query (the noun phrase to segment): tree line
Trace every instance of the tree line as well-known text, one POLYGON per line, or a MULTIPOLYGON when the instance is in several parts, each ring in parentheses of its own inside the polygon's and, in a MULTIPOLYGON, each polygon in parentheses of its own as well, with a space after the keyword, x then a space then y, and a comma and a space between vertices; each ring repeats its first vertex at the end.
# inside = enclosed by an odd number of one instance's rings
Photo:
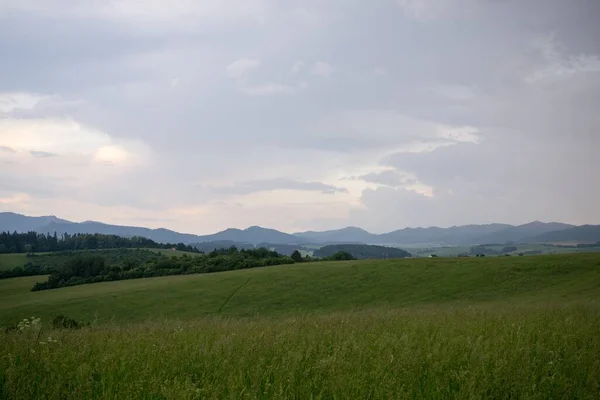
POLYGON ((252 249, 239 249, 232 247, 228 249, 215 250, 207 254, 203 253, 168 257, 159 250, 137 249, 121 249, 48 253, 29 255, 26 265, 10 270, 0 271, 0 279, 24 276, 49 275, 47 281, 37 283, 31 290, 36 291, 100 282, 174 275, 208 273, 315 261, 351 260, 355 259, 351 254, 343 252, 336 253, 330 257, 317 260, 307 257, 302 258, 299 252, 291 257, 264 248, 252 249))
POLYGON ((66 251, 126 248, 176 249, 177 250, 199 253, 200 251, 194 247, 183 243, 174 244, 166 243, 158 243, 149 239, 137 236, 127 238, 115 235, 97 234, 72 234, 64 233, 59 236, 56 232, 53 234, 45 234, 32 231, 25 233, 19 233, 15 231, 14 233, 6 232, 0 232, 0 254, 13 253, 32 253, 66 251))
MULTIPOLYGON (((138 250, 124 249, 108 251, 81 252, 72 254, 63 259, 62 264, 51 267, 52 271, 47 281, 38 283, 33 287, 32 291, 45 290, 91 283, 172 275, 208 273, 294 263, 294 259, 263 248, 255 249, 243 249, 231 248, 214 251, 208 254, 204 254, 189 256, 185 254, 179 257, 169 257, 158 252, 147 250, 138 250)), ((59 253, 56 258, 64 258, 59 253)))
POLYGON ((322 247, 314 252, 314 257, 319 257, 330 258, 336 256, 337 258, 341 254, 348 254, 357 259, 385 259, 404 258, 411 257, 411 254, 406 251, 401 249, 374 245, 352 244, 339 244, 322 247))

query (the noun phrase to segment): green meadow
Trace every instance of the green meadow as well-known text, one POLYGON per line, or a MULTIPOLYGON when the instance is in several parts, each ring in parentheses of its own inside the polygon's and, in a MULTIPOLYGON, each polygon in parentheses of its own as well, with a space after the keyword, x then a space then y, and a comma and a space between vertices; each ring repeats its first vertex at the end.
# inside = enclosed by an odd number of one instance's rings
POLYGON ((598 399, 600 395, 600 254, 582 254, 521 257, 376 260, 298 264, 200 275, 177 276, 99 283, 30 293, 32 285, 45 277, 31 277, 0 280, 0 326, 9 327, 30 316, 41 317, 41 326, 0 333, 0 398, 197 399, 361 399, 365 398, 498 399, 598 399), (78 330, 56 330, 51 321, 59 313, 91 325, 78 330))
POLYGON ((0 270, 8 270, 23 266, 27 261, 27 255, 23 253, 17 254, 0 254, 0 270))

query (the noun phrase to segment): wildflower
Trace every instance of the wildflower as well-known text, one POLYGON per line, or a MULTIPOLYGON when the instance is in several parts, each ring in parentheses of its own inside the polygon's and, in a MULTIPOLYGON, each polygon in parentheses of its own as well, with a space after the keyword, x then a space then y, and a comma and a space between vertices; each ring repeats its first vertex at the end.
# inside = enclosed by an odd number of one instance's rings
POLYGON ((26 318, 19 322, 17 326, 20 331, 23 331, 27 329, 34 328, 38 328, 38 330, 41 326, 41 319, 39 318, 31 317, 31 319, 26 318))
POLYGON ((49 336, 46 341, 39 341, 40 345, 44 345, 53 343, 57 343, 57 340, 52 338, 53 337, 49 336))

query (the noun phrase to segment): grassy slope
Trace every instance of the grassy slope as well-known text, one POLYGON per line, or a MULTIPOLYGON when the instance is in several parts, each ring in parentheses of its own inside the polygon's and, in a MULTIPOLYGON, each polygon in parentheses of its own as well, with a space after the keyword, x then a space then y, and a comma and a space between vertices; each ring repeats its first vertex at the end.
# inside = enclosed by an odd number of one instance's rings
POLYGON ((191 276, 175 276, 94 284, 32 293, 27 290, 41 277, 22 278, 0 281, 0 324, 12 323, 26 316, 36 315, 45 319, 61 313, 86 321, 143 321, 148 319, 175 318, 185 319, 218 314, 233 316, 275 315, 362 309, 381 306, 397 307, 454 302, 469 304, 487 301, 517 301, 521 299, 551 301, 574 299, 598 300, 600 296, 600 255, 596 254, 474 259, 417 259, 303 264, 191 276))
MULTIPOLYGON (((520 253, 531 251, 542 251, 543 254, 560 254, 587 253, 600 252, 600 247, 588 248, 559 248, 546 246, 542 244, 516 244, 517 250, 511 253, 513 255, 517 255, 520 253)), ((407 248, 408 251, 415 256, 426 257, 431 254, 435 254, 441 257, 454 257, 463 254, 469 254, 471 247, 464 247, 440 247, 418 248, 407 248)), ((486 245, 484 247, 500 251, 507 245, 486 245)), ((568 243, 572 245, 574 243, 568 243)))
POLYGON ((600 394, 600 254, 473 259, 431 259, 322 263, 239 271, 208 275, 167 277, 89 285, 35 293, 27 292, 36 277, 0 281, 0 319, 5 322, 33 314, 46 320, 59 312, 88 321, 98 315, 98 322, 110 322, 79 331, 29 331, 0 334, 0 398, 245 399, 346 399, 463 399, 494 398, 561 399, 566 398, 597 399, 600 394), (220 316, 216 314, 230 296, 220 316))
POLYGON ((179 257, 185 254, 189 256, 196 256, 200 254, 196 253, 182 251, 167 249, 145 249, 155 252, 159 252, 164 255, 170 257, 174 256, 179 257))

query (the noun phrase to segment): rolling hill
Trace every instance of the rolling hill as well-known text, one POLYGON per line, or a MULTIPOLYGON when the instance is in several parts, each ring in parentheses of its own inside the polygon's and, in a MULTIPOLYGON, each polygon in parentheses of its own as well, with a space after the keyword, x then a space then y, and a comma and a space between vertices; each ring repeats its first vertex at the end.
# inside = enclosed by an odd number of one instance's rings
POLYGON ((571 242, 595 243, 600 241, 600 225, 584 225, 582 226, 572 227, 560 230, 548 232, 527 238, 526 241, 532 243, 571 242))
POLYGON ((537 221, 518 226, 497 223, 491 224, 455 226, 447 228, 434 227, 420 228, 405 228, 382 234, 373 234, 357 227, 347 227, 342 229, 319 232, 312 231, 289 234, 277 230, 254 226, 244 229, 229 229, 209 235, 198 235, 181 233, 166 229, 152 229, 140 227, 111 225, 92 221, 77 223, 64 220, 54 216, 30 217, 13 213, 0 213, 0 231, 15 231, 19 232, 36 231, 42 233, 93 233, 112 234, 126 237, 141 236, 162 243, 186 243, 232 242, 256 245, 266 243, 277 245, 294 245, 366 244, 396 246, 467 246, 480 244, 531 243, 547 241, 594 241, 599 240, 592 226, 574 227, 570 225, 556 222, 546 223, 537 221))
POLYGON ((0 213, 0 231, 15 231, 20 232, 35 231, 39 233, 66 233, 70 234, 87 233, 111 234, 125 237, 140 236, 162 243, 192 243, 225 241, 257 244, 263 242, 278 244, 288 244, 305 243, 303 239, 271 229, 267 229, 256 226, 243 230, 237 229, 230 229, 211 235, 202 236, 177 232, 162 228, 152 229, 140 227, 112 225, 93 221, 88 221, 77 223, 63 220, 53 216, 45 217, 29 217, 12 213, 0 213))
POLYGON ((56 232, 59 234, 66 233, 70 234, 85 233, 90 233, 111 234, 125 237, 140 236, 162 243, 188 243, 196 239, 196 235, 184 234, 161 228, 157 229, 152 229, 139 227, 111 225, 92 221, 88 221, 80 223, 51 222, 35 231, 42 233, 52 233, 56 232))
POLYGON ((243 230, 237 229, 228 229, 212 235, 199 236, 195 238, 197 242, 231 241, 236 242, 243 242, 250 243, 255 245, 261 243, 284 244, 298 244, 307 243, 307 240, 285 233, 272 229, 268 229, 256 226, 253 226, 243 230))
POLYGON ((493 398, 511 399, 598 398, 600 312, 598 302, 600 287, 599 254, 475 259, 418 259, 311 263, 200 275, 176 276, 101 283, 33 293, 28 290, 40 277, 0 280, 0 326, 0 368, 0 398, 95 399, 105 398, 234 399, 342 398, 355 399, 466 399, 493 398), (92 324, 79 330, 65 324, 65 317, 92 324))
POLYGON ((378 236, 378 243, 405 245, 409 244, 414 245, 420 244, 453 245, 453 246, 474 244, 479 242, 480 238, 491 233, 498 232, 511 226, 503 224, 488 224, 484 225, 474 225, 456 226, 448 228, 431 227, 427 228, 406 228, 378 236))
POLYGON ((529 238, 555 231, 558 231, 573 227, 572 225, 561 223, 552 222, 550 223, 546 223, 535 221, 530 223, 513 227, 512 226, 480 237, 478 244, 486 244, 490 243, 497 244, 503 244, 509 242, 517 243, 530 242, 529 238))
POLYGON ((16 322, 25 316, 36 315, 46 320, 60 312, 82 321, 97 317, 100 322, 127 322, 153 320, 165 318, 184 319, 220 314, 228 316, 285 315, 304 313, 365 309, 381 305, 398 307, 462 302, 473 303, 492 301, 551 299, 598 299, 600 294, 599 253, 571 255, 549 255, 529 257, 409 259, 306 263, 206 274, 176 276, 98 283, 37 292, 30 292, 33 283, 44 280, 41 276, 0 280, 0 325, 16 322), (233 291, 244 285, 241 289, 223 306, 233 291))
POLYGON ((313 231, 294 233, 294 236, 317 243, 363 243, 365 244, 377 242, 379 235, 372 234, 358 227, 347 227, 342 229, 319 232, 313 231))
POLYGON ((15 231, 19 232, 36 231, 40 231, 42 227, 46 226, 53 223, 62 224, 73 224, 66 220, 60 219, 55 216, 51 216, 31 217, 10 212, 2 212, 0 215, 0 231, 7 231, 11 232, 15 231))

